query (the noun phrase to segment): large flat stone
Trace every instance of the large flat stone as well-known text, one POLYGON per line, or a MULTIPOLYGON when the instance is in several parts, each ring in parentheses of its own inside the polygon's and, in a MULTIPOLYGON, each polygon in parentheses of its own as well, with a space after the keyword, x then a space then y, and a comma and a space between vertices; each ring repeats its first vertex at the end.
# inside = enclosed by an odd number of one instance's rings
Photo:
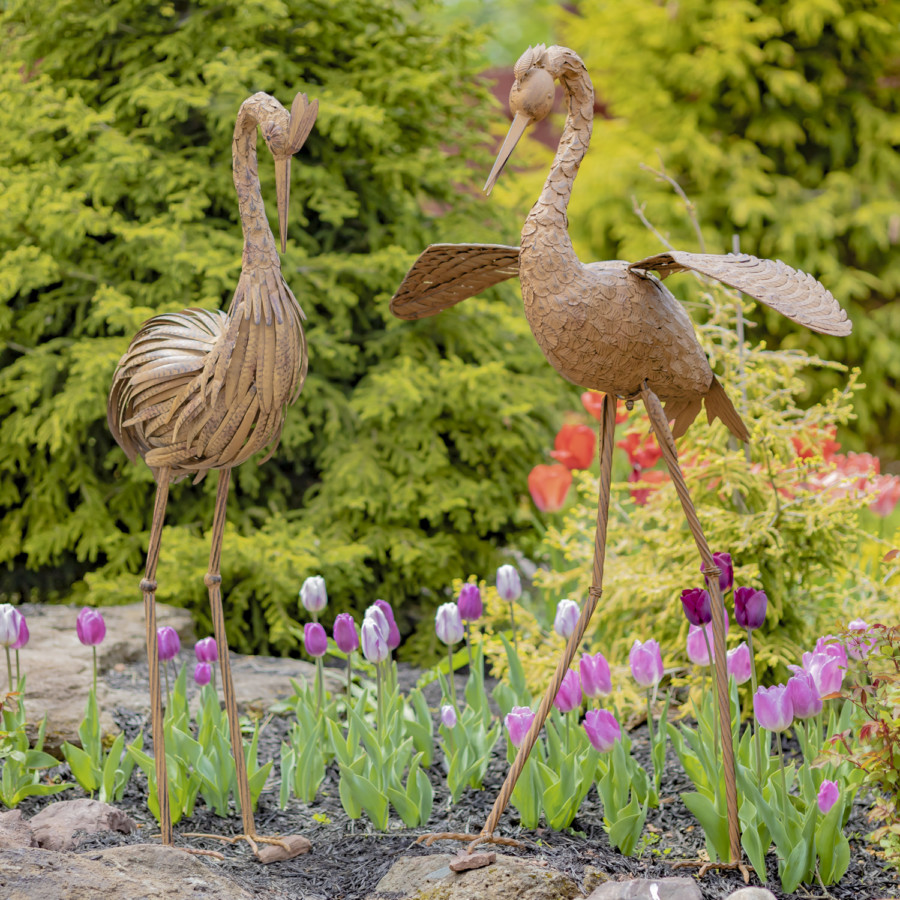
POLYGON ((596 888, 590 895, 588 900, 702 900, 702 896, 695 880, 691 878, 675 877, 658 879, 635 879, 624 881, 609 881, 596 888))

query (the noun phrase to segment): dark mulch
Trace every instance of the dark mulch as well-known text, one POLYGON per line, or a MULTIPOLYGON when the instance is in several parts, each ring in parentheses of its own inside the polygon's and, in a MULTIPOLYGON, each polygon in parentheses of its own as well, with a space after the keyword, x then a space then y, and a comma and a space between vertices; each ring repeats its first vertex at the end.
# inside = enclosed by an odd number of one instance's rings
MULTIPOLYGON (((431 831, 479 832, 508 769, 499 753, 490 766, 483 791, 467 790, 457 804, 451 806, 442 771, 439 749, 431 773, 435 791, 434 811, 426 829, 407 829, 398 818, 391 821, 391 830, 385 834, 372 831, 365 816, 355 822, 348 820, 339 800, 337 766, 330 766, 315 802, 309 805, 293 799, 286 810, 279 810, 277 787, 270 787, 261 795, 256 821, 259 834, 300 833, 313 841, 310 854, 265 866, 256 861, 245 842, 234 846, 203 838, 176 838, 177 844, 223 852, 225 861, 203 860, 250 891, 311 900, 363 900, 400 855, 456 852, 464 845, 445 841, 428 848, 414 843, 416 836, 431 831)), ((673 870, 672 862, 697 858, 704 846, 702 830, 678 798, 679 792, 693 789, 670 748, 663 780, 663 796, 660 808, 649 812, 639 857, 625 857, 610 846, 602 826, 601 806, 595 788, 590 791, 570 831, 526 830, 519 827, 516 812, 510 808, 503 815, 498 833, 524 841, 524 848, 498 848, 502 853, 539 859, 564 872, 583 887, 587 867, 594 867, 614 878, 642 877, 659 878, 690 874, 692 870, 673 870)), ((824 892, 821 888, 803 889, 789 896, 779 890, 774 857, 769 855, 768 887, 779 898, 870 900, 899 897, 897 876, 878 859, 864 837, 869 828, 863 803, 857 803, 847 829, 852 851, 851 865, 842 882, 824 892)), ((79 846, 85 850, 142 842, 159 830, 145 807, 146 780, 137 769, 120 807, 142 826, 131 836, 111 833, 87 837, 79 846)), ((240 833, 241 823, 237 814, 225 820, 212 814, 199 799, 193 819, 179 823, 176 832, 207 832, 225 835, 240 833)), ((698 883, 704 899, 723 898, 744 885, 739 873, 712 871, 698 883)), ((260 736, 260 760, 277 759, 280 742, 289 728, 286 720, 276 716, 267 721, 260 736)), ((130 710, 118 709, 115 717, 129 739, 148 724, 130 710)), ((632 733, 633 749, 643 765, 648 765, 647 732, 643 725, 632 733)), ((26 817, 48 802, 30 798, 21 805, 26 817)), ((415 672, 401 669, 401 685, 414 683, 415 672)), ((62 795, 71 799, 82 795, 79 787, 62 795)), ((429 703, 438 704, 438 694, 428 691, 429 703)))

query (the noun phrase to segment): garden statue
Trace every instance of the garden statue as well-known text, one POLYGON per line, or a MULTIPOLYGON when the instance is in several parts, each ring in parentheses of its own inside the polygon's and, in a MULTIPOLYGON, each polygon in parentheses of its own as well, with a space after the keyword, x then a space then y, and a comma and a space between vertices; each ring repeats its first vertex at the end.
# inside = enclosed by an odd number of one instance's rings
MULTIPOLYGON (((724 608, 715 565, 678 464, 674 439, 684 433, 705 403, 708 421, 718 418, 741 442, 750 439, 746 427, 712 371, 684 309, 661 282, 672 272, 693 270, 739 290, 813 330, 834 335, 849 335, 852 325, 831 294, 818 281, 779 262, 747 256, 667 252, 632 263, 614 261, 583 264, 575 254, 568 233, 567 208, 575 177, 590 141, 594 103, 593 87, 583 62, 570 48, 540 45, 526 50, 515 66, 509 106, 515 117, 484 188, 489 193, 526 127, 551 113, 557 78, 565 91, 568 114, 556 156, 539 198, 523 224, 520 247, 476 244, 434 244, 422 253, 391 300, 391 310, 398 318, 411 319, 432 315, 510 277, 520 277, 526 318, 544 355, 563 377, 583 387, 605 392, 601 419, 599 503, 591 587, 577 626, 480 836, 470 846, 490 840, 586 629, 601 594, 609 503, 616 396, 631 404, 642 398, 694 537, 713 598, 714 653, 720 726, 730 721, 726 666, 724 608)), ((732 865, 740 860, 740 845, 733 746, 730 740, 722 741, 732 865)))
POLYGON ((211 470, 219 471, 208 572, 206 576, 215 638, 219 648, 223 685, 243 823, 243 837, 257 852, 256 841, 283 842, 256 834, 226 638, 221 595, 220 561, 231 470, 267 446, 271 457, 280 436, 287 406, 296 400, 307 373, 307 356, 301 308, 282 277, 278 250, 266 216, 259 183, 256 147, 258 126, 275 162, 278 215, 282 253, 285 249, 291 158, 304 144, 315 122, 319 104, 298 93, 289 112, 271 96, 258 92, 243 103, 238 113, 233 142, 233 170, 244 237, 241 275, 228 312, 196 309, 156 316, 143 324, 117 366, 108 403, 108 423, 114 437, 133 462, 140 455, 152 471, 157 485, 145 574, 141 582, 147 626, 152 728, 162 841, 173 843, 167 786, 155 610, 155 574, 170 483, 192 475, 197 483, 211 470))

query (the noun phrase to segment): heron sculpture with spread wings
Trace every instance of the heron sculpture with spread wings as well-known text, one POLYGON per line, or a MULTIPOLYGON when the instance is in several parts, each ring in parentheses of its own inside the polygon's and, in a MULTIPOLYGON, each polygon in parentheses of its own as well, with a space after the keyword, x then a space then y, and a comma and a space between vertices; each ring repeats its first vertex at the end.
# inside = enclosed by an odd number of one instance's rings
MULTIPOLYGON (((527 50, 516 63, 509 103, 514 119, 484 188, 488 195, 527 126, 546 117, 553 107, 556 79, 564 89, 568 113, 558 149, 542 192, 523 224, 520 247, 482 244, 433 244, 422 253, 391 300, 391 312, 402 319, 415 319, 439 312, 495 284, 519 276, 525 313, 535 338, 548 361, 567 380, 605 393, 600 426, 600 492, 591 587, 577 626, 483 830, 470 846, 491 837, 580 643, 601 594, 608 514, 616 399, 643 400, 693 533, 713 597, 716 680, 720 722, 730 722, 726 667, 724 609, 715 566, 678 464, 674 440, 685 432, 704 405, 710 422, 717 417, 741 442, 750 439, 744 423, 712 371, 685 310, 661 281, 672 273, 693 270, 739 290, 813 330, 832 335, 849 335, 852 325, 832 295, 816 279, 778 262, 741 254, 717 255, 670 251, 632 263, 612 261, 585 264, 576 257, 568 232, 567 208, 576 175, 591 136, 594 101, 593 87, 582 59, 568 47, 540 45, 527 50)), ((739 863, 740 848, 733 747, 729 740, 722 741, 732 863, 739 863)))

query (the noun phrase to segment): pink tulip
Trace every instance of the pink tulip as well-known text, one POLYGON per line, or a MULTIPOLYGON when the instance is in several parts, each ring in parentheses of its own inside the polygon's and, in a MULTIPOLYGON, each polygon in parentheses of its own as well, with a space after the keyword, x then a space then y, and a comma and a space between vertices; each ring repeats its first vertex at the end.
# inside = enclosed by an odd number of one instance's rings
POLYGON ((788 728, 793 720, 793 711, 790 694, 787 685, 775 685, 769 688, 759 688, 753 698, 754 713, 760 726, 771 731, 782 731, 788 728))
POLYGON ((820 697, 825 697, 840 691, 843 677, 844 668, 841 664, 839 655, 822 652, 808 652, 803 654, 801 667, 794 665, 787 666, 795 674, 806 673, 812 677, 820 697))
MULTIPOLYGON (((847 649, 850 656, 857 660, 865 659, 876 645, 876 640, 870 636, 868 637, 858 637, 854 635, 849 638, 847 642, 847 649)), ((855 619, 848 624, 848 631, 865 635, 870 635, 869 626, 863 619, 855 619)))
POLYGON ((304 626, 304 647, 307 653, 315 658, 323 656, 327 650, 327 636, 323 626, 319 623, 306 623, 304 626))
POLYGON ((468 622, 477 621, 483 614, 483 605, 479 588, 477 584, 469 582, 464 584, 461 589, 457 603, 460 616, 463 622, 468 622))
POLYGON ((76 631, 79 641, 86 646, 92 646, 99 645, 104 639, 106 632, 106 626, 102 615, 99 610, 85 607, 79 613, 76 620, 76 631))
POLYGON ((26 646, 30 638, 30 635, 25 616, 20 614, 18 637, 16 641, 10 646, 10 649, 17 650, 26 646))
POLYGON ((464 629, 458 607, 455 603, 449 602, 441 605, 436 612, 435 625, 436 634, 443 643, 451 646, 464 638, 464 629))
MULTIPOLYGON (((369 615, 369 611, 366 612, 361 631, 361 645, 363 654, 366 660, 373 663, 380 663, 389 657, 390 653, 385 634, 383 634, 375 617, 369 615)), ((383 621, 385 616, 376 610, 383 621)), ((387 623, 384 622, 385 632, 387 632, 387 623)))
POLYGON ((727 652, 727 671, 729 675, 735 679, 736 684, 740 685, 751 679, 751 673, 752 663, 748 646, 745 641, 727 652))
POLYGON ((210 663, 218 660, 218 648, 214 637, 208 637, 198 641, 195 645, 195 656, 199 663, 210 663))
POLYGON ((822 710, 823 704, 819 692, 811 675, 802 671, 788 680, 787 685, 790 696, 794 717, 804 719, 817 715, 822 710))
POLYGON ((499 567, 497 571, 496 582, 497 591, 501 598, 510 602, 517 600, 521 597, 522 591, 521 580, 517 569, 511 565, 507 564, 499 567))
POLYGON ((710 648, 714 653, 713 632, 712 623, 702 627, 690 625, 687 640, 687 654, 689 659, 694 665, 703 666, 710 666, 710 648), (709 648, 704 637, 704 630, 709 641, 709 648))
POLYGON ((457 717, 456 712, 453 706, 448 704, 442 706, 440 716, 442 724, 447 728, 451 729, 455 727, 457 723, 457 717))
POLYGON ((571 669, 566 672, 553 704, 563 713, 567 713, 580 707, 582 700, 582 690, 578 673, 571 669))
POLYGON ((585 695, 593 698, 611 693, 612 689, 610 669, 607 661, 601 652, 591 655, 583 654, 581 658, 579 668, 582 686, 585 695))
POLYGON ((737 587, 734 592, 735 619, 738 625, 748 630, 754 630, 760 627, 764 622, 767 608, 767 596, 764 591, 746 587, 737 587))
POLYGON ((512 708, 511 712, 505 717, 505 724, 508 730, 510 740, 514 747, 519 747, 524 740, 535 717, 535 713, 530 708, 518 706, 512 708))
POLYGON ((359 648, 359 638, 355 622, 351 614, 347 613, 340 613, 335 620, 333 630, 333 636, 339 650, 344 653, 350 653, 359 648))
POLYGON ((643 643, 636 639, 629 654, 629 661, 633 677, 642 687, 650 687, 658 683, 663 675, 663 666, 660 647, 657 641, 651 639, 643 643))
POLYGON ((569 599, 562 599, 558 603, 554 624, 554 628, 559 635, 567 639, 575 632, 578 622, 580 614, 580 610, 577 603, 569 599))
POLYGON ((584 718, 583 725, 591 744, 597 751, 602 753, 609 752, 614 746, 616 741, 621 738, 621 728, 613 714, 605 710, 592 709, 587 712, 584 718))
MULTIPOLYGON (((713 561, 716 567, 720 569, 719 582, 720 589, 723 594, 729 590, 733 584, 733 564, 731 555, 726 552, 717 552, 713 554, 713 561)), ((702 573, 704 569, 702 562, 700 568, 702 573)))
POLYGON ((830 635, 818 638, 813 653, 823 653, 835 659, 840 667, 845 670, 848 668, 848 658, 846 649, 840 639, 830 635))
POLYGON ((390 650, 395 650, 399 645, 401 640, 398 626, 397 626, 392 608, 388 602, 382 599, 376 599, 375 605, 383 613, 388 625, 387 643, 390 650))
POLYGON ((194 674, 194 679, 196 684, 200 686, 204 686, 210 683, 212 676, 212 665, 208 662, 199 662, 195 665, 194 674))
POLYGON ((817 803, 820 813, 823 815, 827 814, 838 800, 840 796, 840 791, 836 782, 831 780, 823 780, 817 795, 817 803))
POLYGON ((165 662, 175 657, 180 652, 180 639, 175 629, 170 626, 163 626, 158 628, 157 632, 158 652, 158 657, 161 662, 165 662))

